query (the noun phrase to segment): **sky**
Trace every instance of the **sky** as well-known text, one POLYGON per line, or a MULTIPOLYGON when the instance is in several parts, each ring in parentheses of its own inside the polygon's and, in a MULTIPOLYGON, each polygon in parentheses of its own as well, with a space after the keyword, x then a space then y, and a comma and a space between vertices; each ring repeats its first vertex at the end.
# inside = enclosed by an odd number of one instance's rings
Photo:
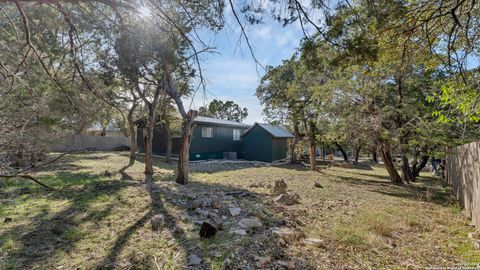
MULTIPOLYGON (((200 89, 194 99, 185 100, 191 105, 190 109, 197 109, 216 98, 223 101, 230 100, 248 109, 248 117, 243 122, 250 124, 257 122, 265 122, 262 113, 262 106, 254 93, 265 71, 259 66, 257 71, 255 62, 243 38, 238 46, 238 41, 241 33, 239 25, 235 23, 229 7, 226 7, 225 15, 227 23, 223 30, 217 33, 209 31, 201 31, 200 35, 203 41, 212 46, 216 47, 216 53, 202 56, 201 62, 203 71, 207 84, 205 93, 200 89)), ((263 66, 275 66, 279 64, 285 59, 289 59, 299 46, 303 33, 299 24, 295 23, 284 28, 280 23, 270 19, 259 25, 252 25, 244 24, 249 39, 256 57, 263 66)))

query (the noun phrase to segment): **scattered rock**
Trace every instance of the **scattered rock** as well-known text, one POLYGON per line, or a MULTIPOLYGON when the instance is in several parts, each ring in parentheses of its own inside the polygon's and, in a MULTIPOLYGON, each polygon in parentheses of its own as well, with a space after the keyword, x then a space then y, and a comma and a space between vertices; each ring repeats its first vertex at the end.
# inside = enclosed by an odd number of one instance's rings
POLYGON ((215 236, 218 231, 223 227, 223 224, 221 223, 216 223, 215 221, 211 220, 207 220, 202 223, 199 234, 201 236, 199 237, 209 238, 215 236))
POLYGON ((314 187, 320 188, 324 188, 321 184, 321 183, 317 181, 314 183, 314 187))
POLYGON ((270 263, 272 258, 269 256, 254 256, 255 260, 257 260, 257 266, 260 267, 264 267, 270 263))
POLYGON ((469 232, 468 235, 469 238, 474 239, 476 238, 477 234, 477 232, 469 232))
POLYGON ((192 254, 187 257, 187 265, 190 266, 197 266, 201 264, 202 260, 202 259, 197 256, 198 255, 192 254))
POLYGON ((308 238, 304 239, 304 241, 305 244, 313 245, 319 247, 323 246, 324 241, 320 239, 314 238, 308 238))
POLYGON ((286 205, 291 205, 298 204, 300 199, 300 196, 296 193, 292 194, 281 194, 274 199, 275 202, 286 205))
POLYGON ((107 177, 111 177, 112 175, 112 173, 110 171, 106 170, 105 169, 103 176, 107 177))
POLYGON ((474 248, 478 250, 480 249, 480 240, 474 240, 473 245, 474 248))
POLYGON ((151 219, 151 224, 152 230, 157 230, 163 226, 164 222, 164 216, 161 214, 156 214, 158 215, 154 215, 151 219))
POLYGON ((238 235, 245 236, 247 234, 246 230, 239 228, 237 228, 233 227, 235 228, 231 228, 229 232, 232 234, 236 234, 238 235))
POLYGON ((284 180, 277 180, 273 189, 273 192, 274 196, 278 196, 282 194, 286 194, 287 192, 287 185, 284 180))
POLYGON ((241 208, 235 207, 233 208, 229 208, 229 211, 232 216, 236 216, 240 214, 241 212, 241 208))
POLYGON ((203 203, 203 201, 199 199, 196 199, 192 201, 189 208, 192 210, 195 209, 202 207, 203 203))
POLYGON ((211 203, 211 207, 215 209, 219 209, 220 207, 220 201, 218 200, 213 200, 211 203))
POLYGON ((13 221, 14 220, 10 217, 6 217, 4 220, 5 224, 6 223, 13 221))
POLYGON ((288 228, 283 227, 281 228, 277 227, 274 227, 270 228, 271 231, 274 236, 284 240, 285 241, 289 243, 290 242, 292 242, 298 240, 303 237, 303 233, 299 232, 296 232, 288 228))
POLYGON ((247 230, 262 226, 262 222, 257 218, 255 217, 251 217, 253 218, 244 218, 239 221, 239 226, 244 229, 247 230))

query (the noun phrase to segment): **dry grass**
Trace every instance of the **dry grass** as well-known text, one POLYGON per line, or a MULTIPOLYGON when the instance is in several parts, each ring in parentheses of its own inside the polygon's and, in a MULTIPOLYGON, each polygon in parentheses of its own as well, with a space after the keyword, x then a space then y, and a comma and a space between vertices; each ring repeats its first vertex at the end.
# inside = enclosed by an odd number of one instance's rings
POLYGON ((480 263, 480 255, 473 247, 467 233, 473 231, 452 198, 450 189, 439 180, 425 177, 409 188, 389 185, 384 169, 375 167, 360 169, 330 167, 317 173, 307 171, 301 166, 270 167, 239 164, 192 164, 192 183, 186 186, 178 186, 173 181, 175 166, 156 161, 156 182, 149 184, 143 182, 143 164, 140 160, 131 165, 126 154, 112 153, 87 153, 68 156, 63 162, 38 175, 44 182, 62 190, 55 192, 48 192, 33 184, 22 180, 7 182, 0 190, 0 216, 12 218, 10 222, 0 221, 0 269, 63 268, 83 268, 156 269, 157 265, 166 269, 187 269, 186 257, 194 252, 203 259, 202 269, 260 268, 254 256, 269 256, 273 259, 264 268, 274 268, 277 261, 291 262, 298 269, 399 269, 432 266, 451 266, 458 263, 480 263), (229 233, 229 229, 237 224, 238 218, 228 217, 224 230, 211 239, 200 239, 194 211, 188 209, 192 196, 222 199, 219 215, 227 215, 227 208, 233 206, 242 208, 242 216, 255 216, 261 219, 264 226, 242 237, 229 233), (303 232, 305 236, 324 240, 319 246, 305 244, 300 240, 285 244, 273 238, 268 230, 272 226, 287 226, 303 232), (290 190, 301 195, 301 204, 286 207, 273 204, 270 188, 279 179, 285 180, 290 190), (156 213, 163 213, 168 226, 159 231, 151 231, 149 218, 156 213), (225 195, 231 191, 248 191, 250 196, 225 195), (314 181, 320 181, 325 188, 314 188, 314 181), (113 176, 104 176, 104 170, 113 171, 113 176))

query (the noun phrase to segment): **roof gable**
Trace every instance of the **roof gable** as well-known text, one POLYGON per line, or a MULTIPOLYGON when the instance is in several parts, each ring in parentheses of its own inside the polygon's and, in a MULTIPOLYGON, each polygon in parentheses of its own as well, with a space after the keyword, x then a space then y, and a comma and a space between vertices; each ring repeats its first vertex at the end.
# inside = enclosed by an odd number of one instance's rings
POLYGON ((242 136, 244 136, 251 130, 256 126, 257 126, 263 129, 269 133, 272 137, 277 138, 294 138, 294 136, 288 131, 284 128, 280 126, 274 126, 269 124, 255 123, 254 126, 253 126, 246 131, 242 136))

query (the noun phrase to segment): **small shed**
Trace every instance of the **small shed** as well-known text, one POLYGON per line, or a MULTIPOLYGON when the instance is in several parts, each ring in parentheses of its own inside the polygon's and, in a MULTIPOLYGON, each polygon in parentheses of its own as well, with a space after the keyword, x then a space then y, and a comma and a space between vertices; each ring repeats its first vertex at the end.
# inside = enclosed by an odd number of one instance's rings
POLYGON ((284 128, 280 126, 275 126, 268 124, 255 123, 254 125, 243 134, 244 154, 244 159, 250 160, 270 162, 287 158, 288 144, 288 140, 295 137, 284 128))

